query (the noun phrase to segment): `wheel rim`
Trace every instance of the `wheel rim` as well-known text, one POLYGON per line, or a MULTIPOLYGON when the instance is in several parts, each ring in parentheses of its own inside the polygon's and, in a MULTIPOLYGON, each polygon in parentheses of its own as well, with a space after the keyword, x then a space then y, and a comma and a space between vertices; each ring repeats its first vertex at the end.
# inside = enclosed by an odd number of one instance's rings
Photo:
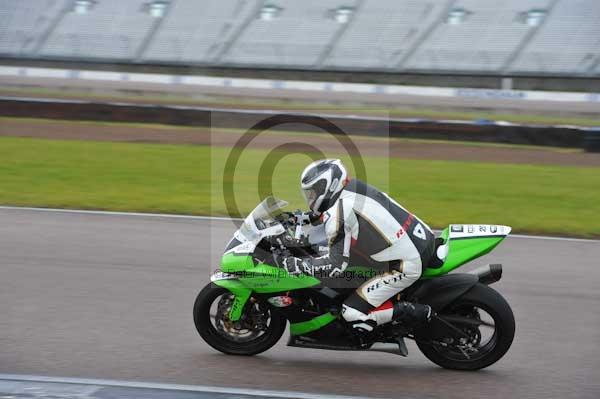
POLYGON ((272 320, 268 307, 260 302, 250 298, 248 302, 245 306, 240 320, 234 322, 229 319, 229 315, 233 302, 234 296, 229 293, 225 293, 214 298, 210 308, 210 326, 217 335, 226 340, 234 343, 245 344, 263 340, 271 324, 272 320))
POLYGON ((456 306, 451 308, 439 315, 443 322, 448 323, 463 333, 459 334, 457 330, 453 337, 449 337, 432 343, 433 348, 441 355, 454 361, 461 362, 473 362, 481 359, 493 352, 499 341, 500 335, 498 328, 497 321, 492 310, 481 304, 467 302, 463 302, 456 306))

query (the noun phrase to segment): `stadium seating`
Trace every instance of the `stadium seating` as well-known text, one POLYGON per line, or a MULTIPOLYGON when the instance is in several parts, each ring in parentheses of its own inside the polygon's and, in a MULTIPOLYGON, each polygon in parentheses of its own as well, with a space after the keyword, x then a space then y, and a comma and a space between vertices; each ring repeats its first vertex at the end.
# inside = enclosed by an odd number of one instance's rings
POLYGON ((463 23, 451 24, 447 19, 436 25, 430 36, 422 43, 406 65, 407 69, 428 70, 453 70, 457 69, 467 71, 497 71, 502 68, 530 30, 535 28, 526 24, 518 17, 532 8, 546 8, 550 0, 508 0, 498 1, 460 0, 453 3, 449 11, 463 11, 465 15, 463 23))
POLYGON ((204 65, 356 70, 489 73, 600 75, 600 0, 252 0, 0 0, 0 56, 51 59, 101 60, 143 63, 177 63, 204 65))
POLYGON ((0 54, 9 55, 27 55, 34 51, 39 40, 52 25, 63 10, 66 4, 65 0, 58 1, 54 0, 0 0, 0 54))
POLYGON ((243 24, 256 10, 256 2, 248 0, 209 0, 207 1, 176 1, 169 10, 148 48, 142 56, 144 60, 176 61, 186 61, 206 63, 215 60, 233 38, 243 24))
POLYGON ((88 13, 80 14, 70 10, 64 14, 60 22, 52 33, 39 53, 43 56, 54 56, 62 58, 130 59, 135 59, 137 51, 154 23, 154 18, 147 13, 141 12, 148 0, 97 0, 93 7, 88 13))
POLYGON ((325 61, 325 66, 372 68, 378 69, 395 68, 407 53, 418 40, 421 34, 437 21, 447 1, 395 0, 370 0, 362 3, 355 16, 325 61))
MULTIPOLYGON (((327 49, 341 25, 326 16, 328 12, 341 5, 340 0, 313 0, 309 1, 287 0, 279 0, 273 3, 280 9, 273 19, 254 18, 221 61, 229 64, 261 65, 300 66, 307 67, 314 66, 323 52, 327 49)), ((350 1, 344 4, 352 5, 356 1, 350 1)))
POLYGON ((540 27, 539 31, 527 44, 511 67, 512 71, 518 72, 543 73, 585 73, 600 63, 600 0, 564 0, 558 2, 551 11, 552 16, 540 27))

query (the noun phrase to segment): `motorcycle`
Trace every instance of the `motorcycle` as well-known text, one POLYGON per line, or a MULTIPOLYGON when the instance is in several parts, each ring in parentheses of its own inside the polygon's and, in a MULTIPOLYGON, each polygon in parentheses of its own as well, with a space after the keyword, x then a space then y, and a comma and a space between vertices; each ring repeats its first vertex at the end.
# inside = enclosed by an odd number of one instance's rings
POLYGON ((404 356, 408 353, 404 339, 412 339, 423 354, 434 363, 444 368, 462 370, 478 370, 492 365, 508 351, 514 338, 515 324, 513 313, 505 299, 489 285, 501 279, 503 265, 491 264, 482 266, 468 273, 448 273, 453 270, 491 251, 510 233, 511 227, 490 225, 449 225, 436 240, 436 261, 424 266, 421 279, 383 305, 388 306, 399 300, 430 305, 433 311, 432 319, 426 324, 413 325, 409 322, 396 320, 377 327, 366 336, 358 334, 341 316, 343 301, 356 287, 326 287, 321 280, 309 275, 292 275, 276 264, 282 256, 319 256, 325 248, 320 246, 318 230, 302 218, 302 213, 293 214, 282 211, 288 203, 269 196, 247 216, 226 247, 220 267, 211 277, 211 281, 197 296, 193 310, 194 323, 199 334, 210 346, 223 353, 234 355, 254 355, 267 350, 277 343, 284 333, 288 320, 291 326, 288 346, 331 350, 388 352, 404 356))

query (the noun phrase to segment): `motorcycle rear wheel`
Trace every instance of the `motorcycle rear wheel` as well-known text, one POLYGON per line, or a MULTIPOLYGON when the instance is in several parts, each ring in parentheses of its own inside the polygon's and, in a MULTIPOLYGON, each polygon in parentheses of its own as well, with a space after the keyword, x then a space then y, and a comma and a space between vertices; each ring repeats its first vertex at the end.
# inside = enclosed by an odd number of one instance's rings
MULTIPOLYGON (((193 316, 196 329, 205 342, 215 349, 225 354, 251 356, 266 351, 276 344, 284 333, 286 325, 286 319, 275 312, 271 312, 267 306, 261 306, 262 312, 258 316, 267 318, 268 324, 258 332, 248 328, 233 328, 234 322, 216 318, 224 312, 217 312, 211 315, 211 307, 218 298, 220 304, 227 305, 230 295, 229 291, 212 283, 210 283, 201 290, 196 299, 193 310, 193 316), (237 331, 246 331, 247 337, 235 336, 235 334, 227 334, 228 330, 234 333, 237 331), (223 324, 227 324, 227 329, 223 328, 223 324)), ((244 313, 247 319, 250 312, 254 312, 254 316, 260 311, 251 308, 260 304, 249 304, 244 307, 244 313)))
POLYGON ((492 365, 505 355, 513 342, 515 331, 515 322, 513 313, 508 303, 498 292, 486 285, 478 283, 464 295, 438 313, 441 318, 445 316, 450 320, 458 318, 468 318, 476 322, 481 322, 480 313, 486 313, 493 319, 493 323, 475 325, 461 324, 461 322, 450 322, 453 326, 462 330, 473 338, 478 348, 466 345, 456 345, 456 338, 446 338, 450 344, 442 342, 438 339, 433 342, 427 339, 420 339, 419 335, 428 335, 427 326, 423 327, 423 334, 417 334, 417 345, 423 354, 432 362, 447 369, 464 370, 478 370, 492 365), (482 335, 480 328, 493 328, 493 332, 489 341, 481 345, 482 335))

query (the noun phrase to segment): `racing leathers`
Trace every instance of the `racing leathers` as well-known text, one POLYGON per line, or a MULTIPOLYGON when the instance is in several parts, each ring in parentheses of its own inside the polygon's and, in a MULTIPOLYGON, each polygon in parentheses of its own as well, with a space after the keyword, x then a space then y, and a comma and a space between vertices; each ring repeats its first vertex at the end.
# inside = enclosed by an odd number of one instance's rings
MULTIPOLYGON (((426 224, 395 201, 386 194, 361 181, 355 179, 348 182, 331 207, 321 214, 321 219, 324 224, 329 250, 327 254, 321 257, 303 258, 290 257, 284 260, 285 267, 292 273, 305 273, 330 282, 343 275, 349 266, 366 268, 378 271, 355 290, 343 303, 343 318, 357 327, 370 331, 375 324, 380 325, 392 320, 400 309, 392 305, 388 300, 418 280, 433 255, 435 246, 435 236, 426 224)), ((404 302, 402 306, 413 306, 404 302)), ((347 281, 344 277, 341 281, 347 281)))

